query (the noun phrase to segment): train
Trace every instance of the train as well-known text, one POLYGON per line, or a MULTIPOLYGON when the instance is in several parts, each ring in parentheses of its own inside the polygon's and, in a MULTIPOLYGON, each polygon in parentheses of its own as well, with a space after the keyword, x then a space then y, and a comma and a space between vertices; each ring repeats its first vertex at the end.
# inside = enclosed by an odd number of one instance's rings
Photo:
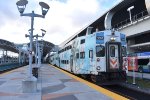
POLYGON ((128 70, 130 71, 134 71, 132 70, 139 72, 143 73, 142 72, 150 73, 150 52, 141 52, 137 53, 130 54, 127 56, 128 70))
POLYGON ((54 52, 50 54, 50 58, 49 62, 53 65, 55 65, 59 67, 76 75, 82 76, 82 77, 86 79, 90 79, 94 82, 102 84, 116 83, 125 82, 126 80, 126 70, 125 66, 123 66, 124 63, 123 58, 126 57, 126 48, 127 50, 126 38, 125 34, 122 33, 118 31, 112 30, 96 31, 92 33, 88 32, 88 27, 87 29, 87 34, 84 36, 77 37, 64 45, 58 52, 54 52))

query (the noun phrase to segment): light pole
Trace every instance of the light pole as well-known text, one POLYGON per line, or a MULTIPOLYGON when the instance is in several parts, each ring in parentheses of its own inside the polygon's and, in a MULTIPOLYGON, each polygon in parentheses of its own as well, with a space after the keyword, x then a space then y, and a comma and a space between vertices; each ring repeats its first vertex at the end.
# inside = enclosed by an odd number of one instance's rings
POLYGON ((129 11, 129 15, 131 24, 134 23, 132 21, 131 10, 134 9, 134 6, 132 6, 128 8, 127 11, 129 11))
POLYGON ((42 11, 42 15, 36 14, 35 14, 33 10, 32 13, 24 13, 26 14, 23 13, 25 9, 27 4, 28 4, 28 1, 26 0, 21 0, 16 3, 16 4, 21 16, 24 16, 31 17, 31 27, 30 32, 31 30, 30 34, 29 39, 30 37, 30 42, 29 57, 29 71, 28 76, 31 80, 32 74, 32 48, 33 36, 33 32, 34 18, 35 17, 45 18, 45 16, 47 13, 50 7, 49 8, 49 4, 48 6, 47 4, 43 2, 39 2, 39 4, 41 7, 42 11))
POLYGON ((43 52, 43 40, 41 40, 42 43, 39 43, 38 46, 38 67, 41 67, 41 57, 43 52))
MULTIPOLYGON (((36 42, 36 48, 35 59, 35 63, 37 66, 37 62, 38 50, 38 37, 44 37, 44 36, 46 33, 47 32, 43 29, 41 29, 42 33, 42 36, 38 35, 39 34, 33 35, 33 39, 35 36, 36 40, 35 38, 36 42)), ((26 34, 25 37, 29 37, 30 36, 26 34)), ((29 30, 29 33, 32 33, 30 31, 32 30, 29 30)))
MULTIPOLYGON (((26 0, 20 0, 16 3, 19 13, 20 11, 20 16, 24 16, 31 17, 31 26, 29 38, 30 38, 30 42, 29 55, 29 69, 28 76, 27 80, 31 80, 29 81, 35 80, 35 79, 32 74, 32 50, 33 36, 33 29, 34 21, 34 17, 45 18, 45 16, 47 13, 50 7, 49 8, 49 4, 48 6, 47 4, 43 2, 39 2, 39 4, 41 7, 42 11, 42 15, 36 14, 35 14, 33 10, 32 13, 23 13, 25 9, 27 4, 28 4, 28 1, 26 0)), ((31 89, 29 88, 31 87, 26 87, 27 85, 23 88, 28 88, 31 90, 27 90, 27 92, 35 92, 36 90, 35 89, 31 89)), ((26 90, 24 91, 26 92, 26 90)))
MULTIPOLYGON (((42 36, 41 36, 37 34, 32 37, 35 37, 36 39, 36 48, 35 61, 37 67, 37 56, 39 55, 38 50, 38 44, 39 46, 38 41, 38 37, 44 37, 44 36, 46 33, 47 32, 43 29, 41 29, 42 33, 42 36)), ((39 60, 39 59, 38 58, 38 60, 39 60)))

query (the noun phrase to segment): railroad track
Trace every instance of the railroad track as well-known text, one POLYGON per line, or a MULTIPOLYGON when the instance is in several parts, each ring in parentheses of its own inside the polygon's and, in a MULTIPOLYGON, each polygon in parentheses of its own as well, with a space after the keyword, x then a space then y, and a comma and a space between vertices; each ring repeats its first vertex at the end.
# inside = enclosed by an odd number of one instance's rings
POLYGON ((134 90, 118 85, 110 85, 106 86, 100 86, 111 91, 118 94, 123 96, 131 100, 150 100, 150 95, 145 93, 143 93, 139 91, 134 90))
POLYGON ((85 77, 78 75, 76 75, 63 69, 59 67, 57 67, 57 68, 66 72, 74 75, 87 81, 99 86, 104 88, 115 93, 127 98, 131 100, 150 100, 150 95, 142 92, 131 89, 120 85, 101 85, 97 83, 94 83, 90 78, 86 79, 88 78, 85 79, 85 77))

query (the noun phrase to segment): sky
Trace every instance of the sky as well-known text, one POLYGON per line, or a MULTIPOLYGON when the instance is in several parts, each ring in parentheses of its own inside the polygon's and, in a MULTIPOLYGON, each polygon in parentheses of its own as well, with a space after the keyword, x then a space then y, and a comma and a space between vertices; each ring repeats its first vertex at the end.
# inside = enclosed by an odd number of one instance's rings
MULTIPOLYGON (((46 30, 46 34, 43 38, 44 41, 45 40, 55 44, 55 45, 59 45, 60 44, 66 40, 71 36, 98 18, 107 11, 119 2, 122 0, 43 0, 41 1, 47 3, 50 7, 50 8, 45 18, 35 18, 34 23, 34 30, 33 34, 35 35, 37 34, 42 35, 42 33, 40 29, 42 29, 46 30)), ((0 39, 8 40, 8 41, 16 43, 27 43, 29 42, 29 38, 25 38, 25 34, 29 34, 28 31, 31 27, 31 19, 32 18, 23 16, 21 17, 16 5, 17 0, 0 0, 0 39)), ((25 13, 30 13, 33 11, 37 14, 41 14, 41 8, 39 4, 40 0, 28 0, 28 3, 24 12, 25 13)), ((43 39, 42 38, 38 38, 41 39, 43 39)))

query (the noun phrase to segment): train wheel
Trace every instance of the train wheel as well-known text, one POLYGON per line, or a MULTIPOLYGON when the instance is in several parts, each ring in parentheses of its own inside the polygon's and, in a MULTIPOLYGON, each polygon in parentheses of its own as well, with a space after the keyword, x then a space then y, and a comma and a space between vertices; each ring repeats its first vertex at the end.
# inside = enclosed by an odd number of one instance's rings
POLYGON ((143 72, 143 68, 141 67, 139 67, 138 71, 142 73, 143 72))
POLYGON ((97 82, 96 77, 96 75, 91 75, 91 79, 95 84, 97 82))
POLYGON ((82 74, 81 77, 85 79, 88 77, 84 74, 82 74))

